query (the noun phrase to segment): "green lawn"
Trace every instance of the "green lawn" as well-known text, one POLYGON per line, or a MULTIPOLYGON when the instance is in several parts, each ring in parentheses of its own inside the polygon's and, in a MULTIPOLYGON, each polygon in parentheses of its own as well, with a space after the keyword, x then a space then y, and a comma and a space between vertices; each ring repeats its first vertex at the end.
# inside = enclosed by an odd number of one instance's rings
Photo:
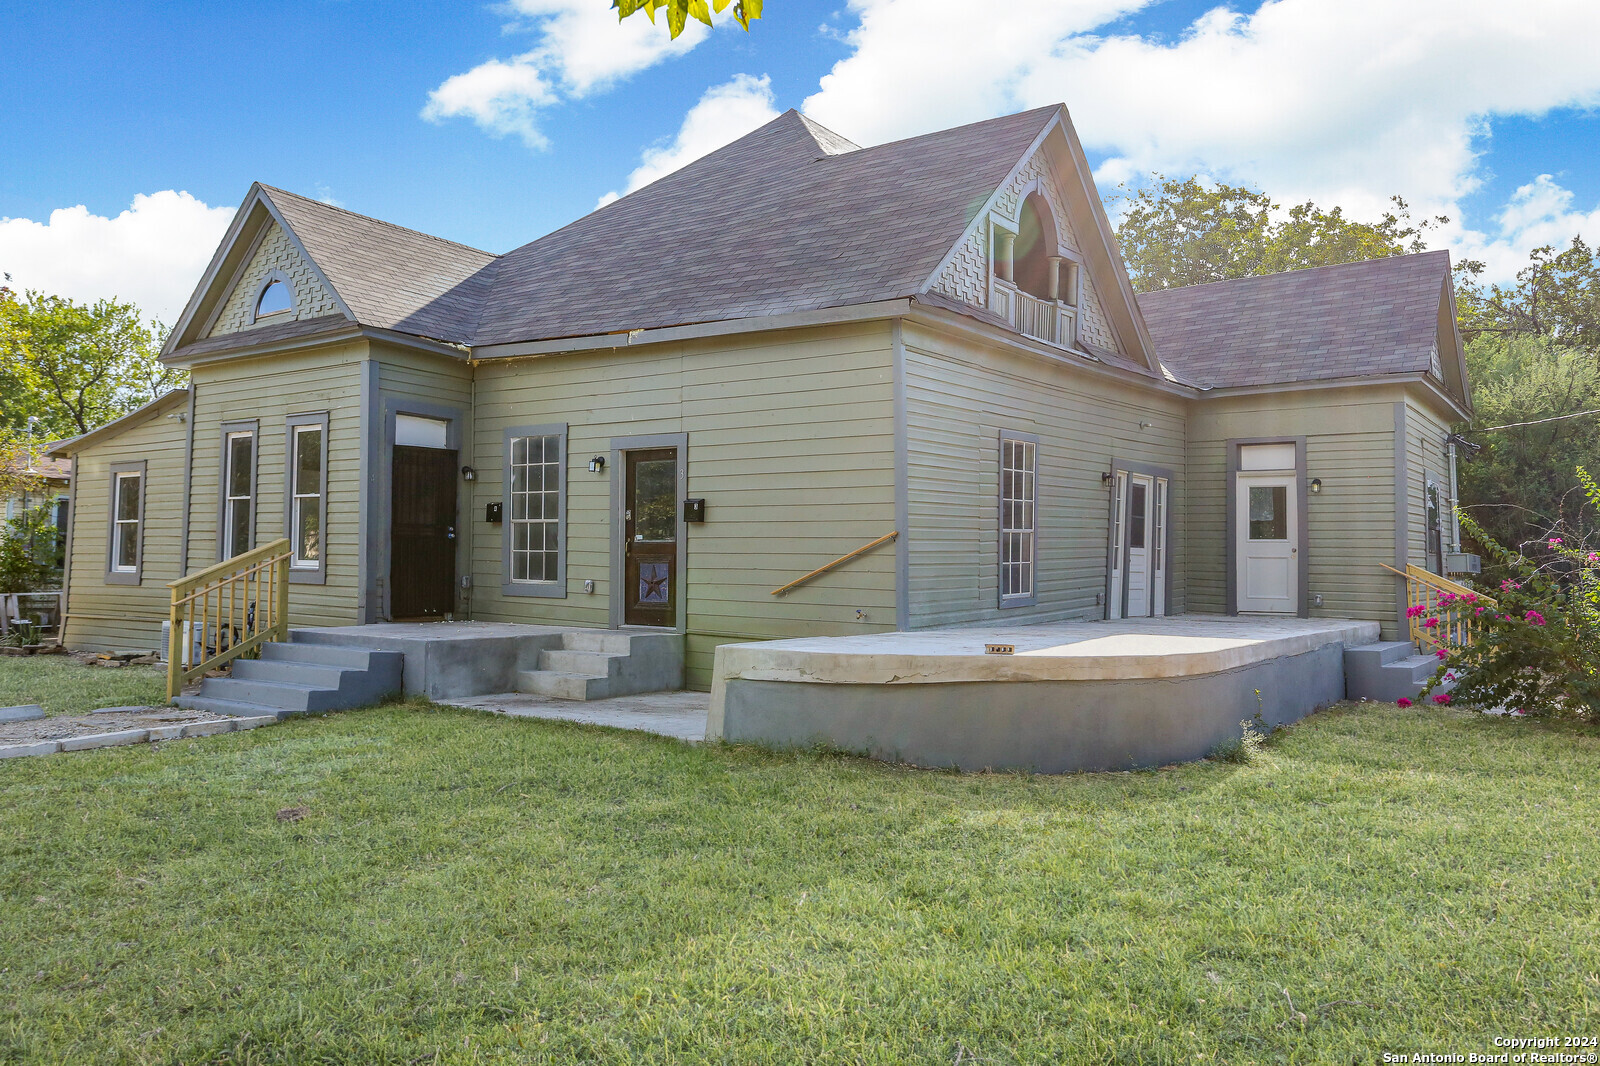
POLYGON ((141 665, 116 668, 90 667, 64 656, 0 656, 0 706, 39 704, 50 714, 82 714, 98 708, 120 706, 159 706, 165 704, 165 667, 141 665))
POLYGON ((1600 1035, 1599 733, 1446 711, 1342 705, 1280 735, 1256 762, 1062 778, 917 772, 824 754, 781 755, 405 704, 199 740, 0 763, 0 1063, 974 1062, 1373 1063, 1386 1051, 1488 1051, 1495 1036, 1600 1035), (304 821, 277 822, 279 808, 304 804, 304 821))

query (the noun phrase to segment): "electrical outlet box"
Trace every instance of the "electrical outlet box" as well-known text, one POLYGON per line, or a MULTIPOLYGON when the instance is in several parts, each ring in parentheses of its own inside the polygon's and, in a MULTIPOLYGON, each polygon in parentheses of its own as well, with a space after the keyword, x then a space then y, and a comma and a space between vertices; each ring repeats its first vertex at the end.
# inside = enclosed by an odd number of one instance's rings
POLYGON ((487 503, 485 513, 485 521, 489 523, 501 523, 503 520, 503 503, 499 501, 487 503))
POLYGON ((688 523, 703 523, 706 519, 706 501, 702 498, 692 498, 683 500, 684 510, 684 521, 688 523))
POLYGON ((591 579, 586 579, 583 583, 583 591, 587 594, 593 594, 595 590, 595 582, 591 579))

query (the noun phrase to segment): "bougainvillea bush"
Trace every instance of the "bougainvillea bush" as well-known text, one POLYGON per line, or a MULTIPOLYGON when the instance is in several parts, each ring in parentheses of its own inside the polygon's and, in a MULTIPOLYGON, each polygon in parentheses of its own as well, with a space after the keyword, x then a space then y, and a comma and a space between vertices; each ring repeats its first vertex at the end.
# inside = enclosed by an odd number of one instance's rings
MULTIPOLYGON (((1444 628, 1450 614, 1469 613, 1477 623, 1476 639, 1469 647, 1439 647, 1440 666, 1422 696, 1440 702, 1454 701, 1521 714, 1572 717, 1600 723, 1600 553, 1556 529, 1529 554, 1511 551, 1498 544, 1465 514, 1461 526, 1510 574, 1491 595, 1444 595, 1434 610, 1412 609, 1426 630, 1444 628), (1454 681, 1453 693, 1434 693, 1445 681, 1454 681)), ((1581 466, 1577 473, 1590 504, 1600 510, 1600 487, 1581 466)))

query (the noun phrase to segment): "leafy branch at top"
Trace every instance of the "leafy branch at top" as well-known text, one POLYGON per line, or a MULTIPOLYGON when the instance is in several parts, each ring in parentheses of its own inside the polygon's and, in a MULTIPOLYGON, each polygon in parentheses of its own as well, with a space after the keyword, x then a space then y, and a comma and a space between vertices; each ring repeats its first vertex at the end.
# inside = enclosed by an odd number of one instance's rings
POLYGON ((763 0, 714 0, 708 5, 707 0, 613 0, 612 7, 619 12, 619 20, 643 10, 654 23, 657 10, 665 10, 670 34, 675 40, 683 31, 690 17, 708 26, 712 26, 712 12, 721 13, 733 1, 733 16, 747 32, 751 21, 761 18, 763 0))

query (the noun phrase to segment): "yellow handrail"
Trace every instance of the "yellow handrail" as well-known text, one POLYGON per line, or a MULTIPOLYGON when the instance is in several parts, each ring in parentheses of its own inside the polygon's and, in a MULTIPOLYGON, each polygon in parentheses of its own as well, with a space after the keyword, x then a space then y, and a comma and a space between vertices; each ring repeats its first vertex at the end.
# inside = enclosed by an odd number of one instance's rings
POLYGON ((288 578, 291 553, 288 539, 280 539, 167 584, 170 591, 167 698, 173 701, 187 682, 270 641, 285 641, 288 636, 288 578))
POLYGON ((1422 607, 1426 616, 1408 613, 1409 637, 1421 651, 1431 645, 1436 648, 1467 647, 1474 643, 1478 632, 1477 607, 1494 608, 1498 605, 1494 599, 1474 589, 1413 565, 1408 565, 1404 571, 1385 564, 1378 565, 1407 580, 1407 608, 1422 607), (1446 594, 1456 597, 1475 596, 1474 602, 1443 604, 1440 598, 1446 594), (1425 616, 1437 618, 1439 624, 1429 627, 1424 625, 1425 616))
POLYGON ((897 538, 899 531, 893 531, 879 537, 865 545, 818 568, 772 591, 771 595, 778 596, 853 559, 897 538))

